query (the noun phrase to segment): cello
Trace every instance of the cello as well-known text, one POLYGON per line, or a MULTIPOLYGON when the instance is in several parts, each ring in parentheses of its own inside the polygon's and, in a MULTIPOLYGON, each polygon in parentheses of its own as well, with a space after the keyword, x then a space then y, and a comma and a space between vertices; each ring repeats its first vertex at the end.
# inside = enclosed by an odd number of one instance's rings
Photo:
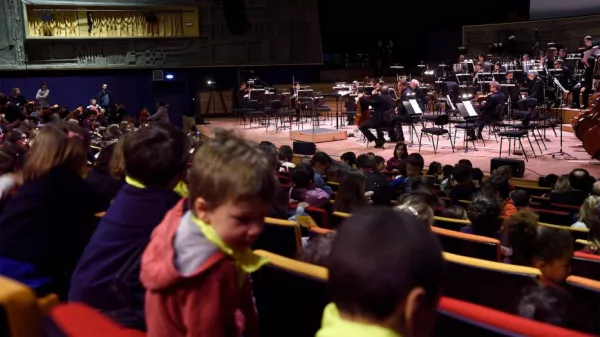
POLYGON ((360 94, 357 99, 357 110, 356 114, 354 118, 354 125, 359 126, 371 117, 370 111, 367 109, 366 111, 362 111, 360 100, 362 97, 360 94))

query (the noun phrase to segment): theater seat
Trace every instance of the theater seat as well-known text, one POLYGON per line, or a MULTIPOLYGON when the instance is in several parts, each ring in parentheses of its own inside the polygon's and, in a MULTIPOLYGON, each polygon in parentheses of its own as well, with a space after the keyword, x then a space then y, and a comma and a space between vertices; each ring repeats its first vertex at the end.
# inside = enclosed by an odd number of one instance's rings
POLYGON ((25 285, 8 278, 0 277, 0 332, 8 333, 8 336, 19 337, 40 336, 40 321, 42 316, 38 304, 38 300, 34 291, 25 285))
POLYGON ((350 215, 352 214, 341 212, 333 212, 332 214, 331 212, 330 223, 330 227, 331 229, 335 229, 346 219, 352 216, 350 215))
POLYGON ((579 228, 572 228, 568 226, 564 226, 551 224, 541 222, 537 223, 541 226, 547 227, 558 228, 556 229, 566 230, 570 232, 573 238, 574 242, 577 240, 587 240, 587 239, 589 235, 589 231, 587 228, 583 229, 579 228))
POLYGON ((443 295, 450 297, 474 303, 507 312, 513 312, 524 289, 536 284, 541 273, 538 269, 495 262, 477 259, 443 252, 447 267, 447 276, 443 295))
POLYGON ((470 220, 462 220, 442 217, 436 216, 434 220, 434 225, 439 228, 456 231, 460 231, 461 228, 470 224, 470 220))
POLYGON ((127 329, 119 325, 97 311, 81 303, 71 302, 62 304, 56 307, 51 311, 49 316, 44 319, 43 330, 45 337, 141 337, 146 336, 145 333, 135 330, 127 329))
POLYGON ((571 274, 595 280, 600 281, 600 256, 596 255, 579 252, 575 252, 572 261, 572 269, 571 274))
POLYGON ((578 337, 591 336, 583 333, 554 326, 513 315, 482 306, 447 297, 443 297, 440 301, 437 312, 438 316, 434 336, 475 336, 479 337, 496 336, 519 336, 542 337, 578 337))
POLYGON ((267 217, 265 220, 265 229, 254 245, 254 249, 260 249, 269 251, 281 255, 289 257, 295 257, 296 253, 302 246, 300 226, 294 221, 283 220, 267 217))
POLYGON ((323 310, 329 302, 327 291, 327 269, 287 258, 268 252, 259 250, 254 252, 269 259, 270 263, 264 266, 256 272, 252 274, 253 290, 258 313, 261 336, 278 337, 282 336, 303 337, 313 337, 320 327, 323 310))
POLYGON ((567 288, 573 296, 578 304, 584 307, 593 324, 594 333, 600 334, 600 320, 597 319, 600 317, 600 281, 593 280, 577 276, 569 276, 567 279, 567 288))
POLYGON ((499 240, 490 238, 441 228, 433 226, 431 228, 432 232, 436 234, 445 252, 492 261, 501 261, 501 250, 499 240))

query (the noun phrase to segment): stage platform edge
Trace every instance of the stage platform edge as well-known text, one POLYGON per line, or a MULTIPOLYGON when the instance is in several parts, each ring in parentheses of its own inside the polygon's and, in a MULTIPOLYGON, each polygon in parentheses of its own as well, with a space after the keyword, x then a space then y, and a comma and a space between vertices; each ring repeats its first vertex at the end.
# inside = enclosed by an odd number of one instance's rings
POLYGON ((346 140, 348 137, 347 130, 328 129, 320 128, 315 129, 310 129, 290 131, 289 134, 289 139, 291 140, 309 142, 318 143, 331 142, 341 140, 346 140))

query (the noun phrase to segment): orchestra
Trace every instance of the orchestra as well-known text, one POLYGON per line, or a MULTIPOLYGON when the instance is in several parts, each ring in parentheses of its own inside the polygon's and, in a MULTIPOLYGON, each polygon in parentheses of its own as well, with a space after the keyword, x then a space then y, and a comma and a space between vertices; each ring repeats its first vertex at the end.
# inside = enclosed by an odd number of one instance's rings
MULTIPOLYGON (((377 149, 385 144, 384 131, 391 142, 405 142, 403 125, 419 123, 425 128, 427 121, 433 122, 436 118, 425 118, 424 112, 432 113, 435 108, 440 113, 447 113, 457 117, 455 105, 466 99, 471 100, 478 115, 471 120, 476 124, 475 130, 469 130, 471 140, 480 139, 483 128, 494 120, 500 120, 505 116, 496 116, 497 111, 519 111, 523 125, 527 125, 536 118, 541 106, 557 107, 567 103, 562 100, 572 96, 572 107, 587 109, 589 97, 600 80, 600 67, 596 59, 600 54, 597 43, 589 35, 583 39, 585 47, 582 53, 570 53, 562 44, 548 43, 547 50, 541 50, 537 53, 526 53, 514 58, 498 57, 479 54, 472 60, 467 54, 459 54, 455 64, 444 65, 441 72, 435 71, 435 81, 425 81, 425 85, 413 78, 400 78, 393 88, 382 80, 367 76, 361 81, 340 84, 333 96, 339 98, 344 97, 343 106, 348 113, 343 126, 356 127, 368 142, 374 142, 377 149), (496 109, 505 104, 509 109, 496 109), (416 108, 420 113, 411 112, 416 108), (376 136, 371 130, 376 130, 376 136)), ((304 88, 295 80, 289 92, 289 104, 297 122, 301 117, 300 96, 304 105, 304 88)), ((248 100, 250 90, 246 83, 240 85, 240 101, 248 100)), ((315 108, 323 97, 311 96, 315 108)))

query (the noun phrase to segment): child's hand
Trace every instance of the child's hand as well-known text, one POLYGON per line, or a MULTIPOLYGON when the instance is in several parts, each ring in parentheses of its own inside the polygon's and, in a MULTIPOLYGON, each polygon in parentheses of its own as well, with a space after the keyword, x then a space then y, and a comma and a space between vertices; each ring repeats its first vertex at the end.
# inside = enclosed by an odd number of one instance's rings
POLYGON ((308 208, 310 205, 306 202, 301 202, 296 206, 301 207, 308 208))
POLYGON ((241 337, 245 329, 246 321, 245 317, 242 312, 238 309, 237 309, 234 314, 235 326, 236 324, 237 332, 237 337, 241 337))

